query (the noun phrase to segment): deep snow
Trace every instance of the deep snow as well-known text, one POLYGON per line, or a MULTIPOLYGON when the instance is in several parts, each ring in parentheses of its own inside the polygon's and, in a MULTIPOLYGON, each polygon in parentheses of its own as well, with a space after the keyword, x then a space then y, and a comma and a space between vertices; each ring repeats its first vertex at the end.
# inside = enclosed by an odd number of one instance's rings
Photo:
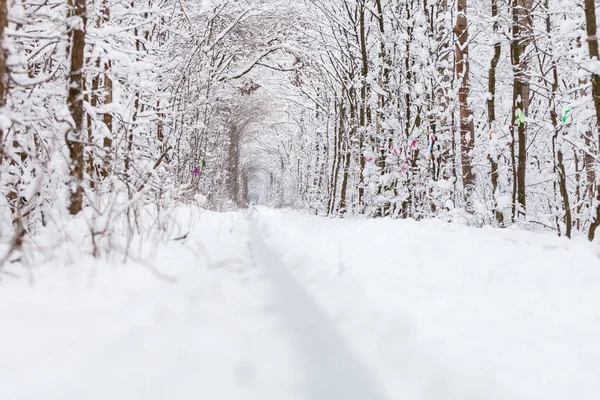
POLYGON ((363 220, 336 220, 260 208, 244 213, 201 213, 187 239, 159 248, 152 264, 163 273, 177 278, 177 283, 164 283, 140 265, 113 266, 84 259, 67 267, 38 266, 34 285, 4 276, 0 286, 0 387, 2 399, 262 399, 592 399, 600 392, 600 261, 592 244, 515 230, 475 229, 433 221, 363 220))

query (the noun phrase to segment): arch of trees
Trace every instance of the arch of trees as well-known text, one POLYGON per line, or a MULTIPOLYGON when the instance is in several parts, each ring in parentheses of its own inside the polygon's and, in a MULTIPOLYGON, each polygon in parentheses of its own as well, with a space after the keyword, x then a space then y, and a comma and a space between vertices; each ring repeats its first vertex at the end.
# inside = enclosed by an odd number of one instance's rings
POLYGON ((593 239, 600 220, 599 162, 600 130, 600 88, 595 0, 576 1, 570 9, 562 9, 558 0, 404 0, 345 0, 290 2, 283 0, 238 1, 92 0, 0 0, 0 212, 3 230, 18 246, 24 238, 50 225, 63 227, 68 218, 84 214, 90 225, 89 237, 96 240, 110 231, 106 222, 115 216, 126 216, 131 231, 141 207, 149 204, 164 208, 202 196, 215 208, 246 206, 250 191, 271 205, 309 208, 319 214, 458 219, 474 225, 506 226, 514 223, 551 230, 570 237, 576 231, 593 239))

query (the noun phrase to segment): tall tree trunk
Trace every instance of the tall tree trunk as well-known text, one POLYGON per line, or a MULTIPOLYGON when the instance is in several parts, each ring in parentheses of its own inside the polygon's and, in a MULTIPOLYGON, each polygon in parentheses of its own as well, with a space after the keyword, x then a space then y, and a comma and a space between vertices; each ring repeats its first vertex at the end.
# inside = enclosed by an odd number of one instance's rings
MULTIPOLYGON (((390 150, 393 145, 393 135, 387 134, 387 130, 382 127, 385 122, 385 112, 387 104, 387 96, 380 92, 377 97, 377 105, 375 115, 376 143, 379 148, 379 158, 381 162, 380 176, 390 172, 392 167, 388 161, 388 155, 390 150)), ((375 0, 380 40, 379 62, 380 64, 378 82, 379 87, 388 92, 389 88, 389 81, 390 67, 386 49, 386 43, 384 15, 382 0, 375 0)), ((380 215, 383 216, 389 212, 391 205, 387 200, 382 207, 380 215)), ((385 186, 381 185, 378 189, 378 196, 381 196, 384 190, 388 190, 392 185, 391 183, 385 186)))
POLYGON ((349 176, 350 172, 351 152, 351 146, 350 139, 348 135, 344 135, 344 152, 343 156, 344 162, 343 175, 341 188, 340 197, 339 213, 343 215, 347 210, 347 192, 349 176))
MULTIPOLYGON (((87 171, 91 189, 94 189, 96 181, 96 176, 95 172, 96 170, 95 151, 89 150, 87 156, 87 171)), ((100 74, 96 72, 92 80, 92 89, 89 95, 90 99, 90 106, 95 109, 99 106, 98 97, 98 93, 100 85, 100 74)), ((88 143, 94 143, 93 120, 91 115, 87 115, 88 143)), ((95 64, 96 70, 99 71, 101 64, 100 58, 97 58, 95 64)), ((85 79, 84 84, 85 86, 85 79)))
POLYGON ((439 123, 439 128, 434 130, 434 135, 438 152, 437 159, 433 155, 433 164, 437 166, 436 177, 434 174, 434 179, 449 179, 448 169, 453 175, 455 172, 454 168, 447 165, 450 158, 448 148, 452 147, 454 132, 450 116, 450 99, 449 94, 453 79, 454 72, 452 56, 452 29, 448 22, 449 7, 447 0, 439 0, 434 3, 437 4, 436 20, 432 14, 431 30, 437 25, 437 30, 436 44, 438 47, 437 59, 439 64, 438 71, 441 81, 436 94, 436 102, 439 110, 437 118, 434 113, 431 117, 435 118, 434 125, 439 123), (442 169, 445 173, 442 175, 442 169))
POLYGON ((239 166, 240 162, 239 155, 239 150, 241 135, 237 126, 234 125, 230 127, 228 151, 228 173, 227 177, 228 181, 228 187, 230 198, 233 201, 237 204, 239 193, 239 166))
MULTIPOLYGON (((7 102, 7 89, 8 89, 6 61, 6 56, 3 45, 5 32, 5 28, 7 27, 7 0, 0 0, 0 110, 6 106, 7 102)), ((2 164, 4 157, 4 149, 3 145, 4 141, 4 133, 2 129, 0 129, 0 165, 2 164)))
MULTIPOLYGON (((590 59, 600 60, 599 53, 597 33, 596 15, 595 6, 595 0, 585 0, 584 3, 587 39, 590 59)), ((595 126, 599 147, 600 145, 600 77, 594 73, 592 75, 592 92, 595 110, 596 112, 596 126, 595 126)), ((588 234, 588 239, 593 242, 597 228, 600 224, 600 190, 596 189, 596 196, 597 196, 594 213, 594 219, 591 224, 588 234)))
POLYGON ((467 210, 472 211, 472 204, 471 195, 475 181, 471 164, 472 152, 474 148, 475 139, 474 134, 474 124, 471 110, 468 103, 468 98, 470 90, 469 81, 469 57, 468 36, 467 13, 467 0, 457 0, 457 19, 455 31, 457 37, 456 50, 456 72, 460 82, 460 86, 458 92, 458 96, 460 111, 461 162, 461 167, 463 183, 466 198, 467 210))
MULTIPOLYGON (((8 72, 6 64, 6 55, 3 44, 4 44, 5 30, 8 23, 8 15, 7 0, 0 0, 0 112, 4 112, 4 108, 7 104, 8 82, 8 72)), ((15 181, 11 178, 10 190, 7 195, 11 212, 13 216, 13 223, 18 223, 18 211, 17 207, 18 203, 18 194, 15 181)), ((5 132, 0 128, 0 165, 2 165, 5 157, 8 158, 4 144, 5 140, 4 136, 5 132)), ((18 146, 17 142, 13 140, 13 146, 18 146)), ((10 161, 11 165, 15 165, 12 159, 10 161)))
MULTIPOLYGON (((407 153, 406 166, 406 171, 407 181, 406 186, 408 193, 407 199, 402 204, 401 218, 407 218, 411 217, 411 207, 413 193, 412 166, 408 166, 408 162, 412 162, 412 144, 410 140, 411 135, 414 129, 411 131, 412 117, 412 94, 409 90, 405 90, 405 96, 404 133, 406 141, 407 153)), ((406 74, 406 82, 409 87, 413 84, 412 60, 411 45, 414 40, 414 22, 411 17, 411 9, 408 3, 405 5, 407 14, 406 19, 408 23, 406 28, 407 32, 407 38, 403 55, 406 74)))
POLYGON ((71 160, 70 164, 71 186, 70 201, 69 212, 73 215, 79 214, 83 207, 83 189, 82 185, 84 177, 84 147, 83 143, 85 139, 83 131, 84 116, 83 99, 83 76, 85 41, 85 36, 87 20, 86 11, 86 0, 70 0, 70 13, 79 19, 79 23, 73 29, 71 37, 70 56, 69 92, 67 101, 69 110, 75 124, 66 134, 66 141, 69 151, 71 160))
MULTIPOLYGON (((559 189, 563 201, 565 212, 564 220, 566 228, 566 236, 571 239, 572 221, 572 216, 568 192, 562 145, 564 141, 560 138, 558 124, 558 119, 556 111, 556 95, 559 85, 558 71, 555 58, 551 47, 552 67, 552 75, 553 79, 551 92, 551 96, 549 102, 551 120, 554 131, 553 142, 555 143, 556 167, 558 173, 559 189)), ((544 6, 546 13, 546 32, 551 40, 552 27, 549 6, 549 0, 545 0, 544 6)))
MULTIPOLYGON (((128 189, 130 198, 133 196, 132 187, 131 162, 133 155, 134 132, 137 126, 138 116, 144 112, 144 107, 141 103, 141 93, 140 88, 137 88, 135 95, 134 107, 131 126, 128 132, 127 139, 127 148, 125 156, 125 164, 124 162, 125 170, 126 182, 128 189)), ((134 27, 134 32, 136 51, 137 55, 136 60, 141 61, 140 53, 142 49, 142 44, 140 38, 138 27, 134 27)), ((145 13, 143 15, 144 20, 146 20, 149 14, 145 13)), ((131 8, 134 9, 136 3, 132 1, 131 8)))
MULTIPOLYGON (((95 59, 94 66, 95 66, 91 89, 88 95, 88 91, 85 87, 86 81, 84 78, 84 83, 85 101, 88 101, 93 110, 97 108, 99 104, 99 93, 101 76, 100 69, 102 66, 101 56, 95 59)), ((91 190, 95 188, 97 175, 96 173, 97 169, 96 160, 95 147, 91 146, 86 154, 87 158, 87 172, 91 190)), ((87 119, 88 143, 92 144, 95 143, 93 127, 94 128, 92 115, 87 114, 87 119)), ((103 10, 106 3, 103 3, 102 9, 100 14, 96 19, 96 28, 99 28, 104 21, 103 10)), ((87 58, 86 62, 89 63, 91 60, 87 58)))
MULTIPOLYGON (((329 206, 329 214, 336 213, 337 192, 339 176, 340 166, 342 162, 342 147, 344 126, 345 114, 345 109, 343 105, 343 94, 340 100, 338 115, 336 122, 336 132, 334 136, 334 141, 333 170, 332 177, 330 181, 329 190, 330 199, 329 206)), ((337 109, 337 103, 333 106, 337 109)))
MULTIPOLYGON (((105 112, 103 115, 103 121, 107 131, 103 139, 104 157, 103 164, 101 170, 101 174, 103 178, 107 178, 110 174, 111 160, 113 125, 113 118, 111 112, 105 112)), ((107 60, 102 63, 103 71, 103 103, 105 106, 112 103, 113 99, 113 83, 110 76, 111 72, 112 64, 110 60, 107 60)), ((101 20, 104 24, 110 22, 110 6, 108 0, 103 0, 101 12, 101 20)))
MULTIPOLYGON (((102 171, 102 176, 105 178, 109 176, 112 161, 111 158, 111 154, 113 141, 112 137, 113 131, 113 115, 109 112, 105 112, 103 116, 103 121, 106 127, 107 133, 103 140, 104 153, 105 153, 102 171)), ((103 99, 104 105, 111 104, 113 100, 113 90, 112 81, 110 77, 111 61, 104 62, 104 101, 103 99)))
POLYGON ((580 230, 582 226, 581 221, 581 210, 583 206, 581 191, 579 160, 578 153, 579 149, 573 149, 573 157, 575 172, 576 189, 575 192, 575 203, 578 205, 575 209, 577 216, 575 223, 576 230, 580 230))
MULTIPOLYGON (((579 191, 576 211, 579 215, 581 208, 585 205, 580 201, 579 196, 582 196, 587 206, 591 208, 595 200, 596 171, 595 170, 595 158, 592 151, 593 148, 592 143, 594 140, 594 135, 591 129, 582 135, 585 147, 589 151, 578 151, 582 152, 583 167, 583 171, 586 175, 586 179, 583 184, 584 189, 582 194, 579 185, 581 181, 579 174, 579 168, 577 169, 575 177, 578 184, 577 190, 579 191)), ((579 87, 579 98, 583 98, 587 96, 586 89, 588 85, 588 81, 587 77, 581 77, 578 79, 579 87)), ((577 38, 577 45, 578 51, 582 46, 581 38, 577 38)), ((577 228, 579 231, 580 220, 578 216, 577 221, 577 228)), ((578 149, 574 151, 577 153, 578 149)))
MULTIPOLYGON (((369 72, 365 16, 366 10, 366 0, 362 0, 362 2, 359 6, 359 36, 361 55, 361 93, 359 113, 359 124, 361 128, 359 133, 360 137, 359 142, 360 171, 358 197, 358 206, 361 213, 362 211, 364 192, 364 170, 365 166, 364 147, 365 146, 364 139, 367 133, 366 128, 371 121, 370 108, 368 102, 369 93, 367 79, 369 72)), ((372 145, 372 140, 369 140, 369 144, 372 145)))
MULTIPOLYGON (((501 43, 497 38, 494 47, 494 54, 490 64, 490 68, 488 74, 488 88, 490 97, 488 100, 488 122, 491 135, 496 135, 496 121, 495 110, 496 88, 496 69, 501 56, 501 43)), ((498 160, 496 154, 490 154, 491 175, 491 179, 493 190, 494 214, 499 225, 502 225, 504 221, 503 213, 497 209, 498 171, 498 160)), ((491 7, 493 22, 494 37, 498 32, 498 0, 492 0, 491 7)))
POLYGON ((524 119, 528 112, 529 90, 529 83, 525 72, 527 68, 527 61, 522 58, 523 53, 526 48, 530 38, 531 20, 531 8, 534 0, 513 0, 512 5, 513 32, 511 43, 511 52, 514 75, 512 126, 517 122, 518 136, 518 153, 516 173, 516 195, 512 194, 518 204, 518 209, 515 210, 517 215, 524 215, 526 211, 526 170, 527 162, 526 158, 527 146, 527 126, 524 119))

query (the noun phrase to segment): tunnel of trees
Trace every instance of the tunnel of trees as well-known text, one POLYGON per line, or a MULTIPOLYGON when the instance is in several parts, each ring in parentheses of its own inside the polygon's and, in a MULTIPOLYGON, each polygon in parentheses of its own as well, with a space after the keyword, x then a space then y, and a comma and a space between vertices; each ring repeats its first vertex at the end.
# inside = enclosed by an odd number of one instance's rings
POLYGON ((89 222, 92 242, 110 234, 109 219, 126 218, 131 231, 145 205, 165 209, 177 204, 196 203, 219 211, 256 204, 303 209, 319 215, 409 218, 443 218, 479 226, 520 224, 528 228, 549 230, 571 237, 575 232, 593 239, 600 220, 599 162, 600 128, 600 88, 595 1, 521 0, 304 0, 291 2, 287 0, 0 0, 0 215, 3 237, 12 237, 15 243, 47 226, 65 226, 67 219, 83 214, 89 222))

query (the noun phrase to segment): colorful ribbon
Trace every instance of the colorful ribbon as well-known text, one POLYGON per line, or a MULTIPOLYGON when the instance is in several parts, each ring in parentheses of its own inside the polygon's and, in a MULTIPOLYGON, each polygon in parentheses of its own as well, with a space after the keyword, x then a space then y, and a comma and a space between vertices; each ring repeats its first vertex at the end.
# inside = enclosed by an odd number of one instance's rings
POLYGON ((567 121, 567 118, 568 114, 573 110, 569 108, 565 110, 563 114, 562 121, 564 123, 568 122, 567 121))

